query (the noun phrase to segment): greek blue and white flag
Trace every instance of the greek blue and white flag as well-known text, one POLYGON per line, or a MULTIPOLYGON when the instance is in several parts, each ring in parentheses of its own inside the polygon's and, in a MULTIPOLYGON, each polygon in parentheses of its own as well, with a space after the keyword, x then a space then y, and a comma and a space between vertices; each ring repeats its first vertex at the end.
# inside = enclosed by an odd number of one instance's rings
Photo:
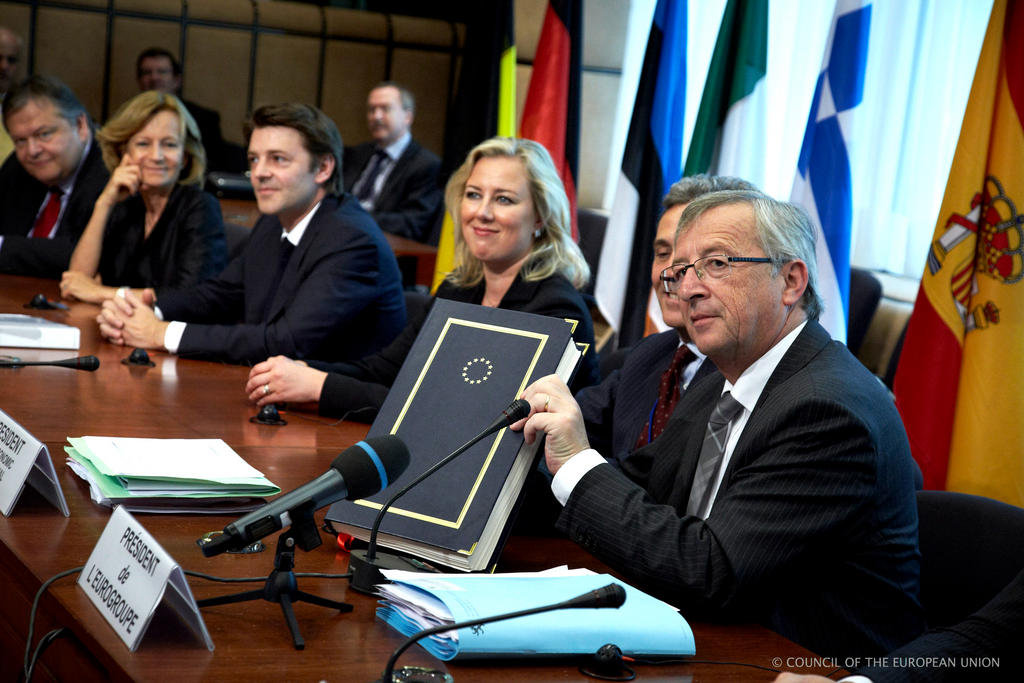
POLYGON ((850 164, 847 149, 851 141, 851 119, 854 110, 862 99, 872 5, 861 0, 837 0, 831 29, 826 45, 822 69, 818 78, 799 159, 791 200, 807 210, 817 229, 818 288, 825 305, 820 321, 834 339, 845 342, 847 312, 849 299, 852 201, 850 164))

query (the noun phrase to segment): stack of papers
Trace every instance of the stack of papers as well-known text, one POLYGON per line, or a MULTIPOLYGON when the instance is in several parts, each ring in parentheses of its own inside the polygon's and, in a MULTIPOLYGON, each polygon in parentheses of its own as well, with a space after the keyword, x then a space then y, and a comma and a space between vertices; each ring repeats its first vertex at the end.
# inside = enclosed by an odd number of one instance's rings
POLYGON ((393 583, 377 585, 377 591, 382 596, 376 616, 407 637, 424 629, 561 602, 614 582, 626 589, 626 602, 619 608, 589 608, 557 610, 434 635, 418 641, 430 654, 444 661, 456 658, 566 655, 592 653, 607 643, 615 643, 626 655, 673 656, 696 654, 692 629, 674 607, 607 575, 562 567, 538 573, 502 574, 429 574, 392 570, 382 572, 393 583))
POLYGON ((70 446, 65 446, 68 467, 89 483, 91 497, 97 503, 112 507, 120 503, 133 512, 208 513, 212 514, 240 512, 256 508, 265 502, 262 497, 278 494, 281 490, 245 461, 220 439, 153 439, 86 436, 68 439, 70 446))

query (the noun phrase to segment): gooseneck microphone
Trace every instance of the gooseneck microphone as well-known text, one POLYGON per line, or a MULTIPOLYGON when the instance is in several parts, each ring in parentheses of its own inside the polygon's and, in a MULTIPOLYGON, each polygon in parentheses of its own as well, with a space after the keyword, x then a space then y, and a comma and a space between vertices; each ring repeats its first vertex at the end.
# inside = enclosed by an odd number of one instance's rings
POLYGON ((352 573, 349 586, 363 593, 372 593, 374 585, 385 581, 380 569, 385 568, 410 568, 394 555, 382 553, 382 559, 378 561, 376 545, 379 528, 386 512, 398 499, 419 483, 486 437, 528 416, 531 408, 529 402, 524 399, 516 399, 486 428, 463 445, 428 469, 388 499, 379 511, 371 528, 367 549, 363 551, 353 551, 350 556, 349 568, 352 573))
POLYGON ((388 661, 380 681, 389 683, 392 681, 394 666, 399 656, 407 649, 422 638, 441 633, 524 616, 562 609, 585 608, 618 608, 626 601, 626 594, 624 588, 615 582, 588 592, 566 601, 504 614, 496 615, 450 624, 444 624, 417 632, 396 649, 388 661))
POLYGON ((93 355, 74 358, 51 361, 32 361, 10 360, 0 360, 0 368, 17 368, 27 366, 47 366, 62 367, 81 370, 94 371, 99 367, 100 363, 99 359, 93 355))
MULTIPOLYGON (((348 448, 335 458, 329 470, 315 479, 277 498, 225 527, 223 534, 208 542, 198 542, 204 556, 209 557, 230 550, 237 550, 276 531, 292 524, 292 517, 298 514, 310 514, 315 510, 345 498, 353 499, 364 498, 384 489, 406 469, 410 459, 407 447, 397 436, 387 435, 382 437, 371 437, 348 448)), ((303 549, 308 550, 319 545, 319 534, 316 539, 303 549)))

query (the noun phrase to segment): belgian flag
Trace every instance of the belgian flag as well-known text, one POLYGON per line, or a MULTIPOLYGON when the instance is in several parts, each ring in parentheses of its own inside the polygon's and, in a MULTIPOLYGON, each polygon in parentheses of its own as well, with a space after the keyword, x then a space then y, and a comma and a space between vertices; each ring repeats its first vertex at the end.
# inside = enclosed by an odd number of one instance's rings
MULTIPOLYGON (((512 136, 516 135, 516 89, 515 85, 516 55, 514 36, 513 0, 477 3, 474 14, 467 23, 467 35, 461 62, 459 81, 454 104, 448 117, 445 139, 445 152, 442 173, 446 179, 462 163, 466 155, 474 146, 495 135, 512 136)), ((440 236, 432 290, 436 289, 454 265, 454 225, 451 217, 446 212, 440 236)))

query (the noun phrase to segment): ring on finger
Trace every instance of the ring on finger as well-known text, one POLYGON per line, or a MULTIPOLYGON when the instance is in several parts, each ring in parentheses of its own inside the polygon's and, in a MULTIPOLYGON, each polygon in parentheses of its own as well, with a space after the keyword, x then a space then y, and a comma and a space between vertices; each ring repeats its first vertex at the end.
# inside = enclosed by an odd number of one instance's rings
POLYGON ((270 392, 270 388, 269 383, 263 385, 263 395, 265 396, 269 394, 270 392))
POLYGON ((551 398, 549 394, 546 394, 546 398, 544 406, 544 411, 547 412, 549 407, 550 402, 550 398, 551 398))

